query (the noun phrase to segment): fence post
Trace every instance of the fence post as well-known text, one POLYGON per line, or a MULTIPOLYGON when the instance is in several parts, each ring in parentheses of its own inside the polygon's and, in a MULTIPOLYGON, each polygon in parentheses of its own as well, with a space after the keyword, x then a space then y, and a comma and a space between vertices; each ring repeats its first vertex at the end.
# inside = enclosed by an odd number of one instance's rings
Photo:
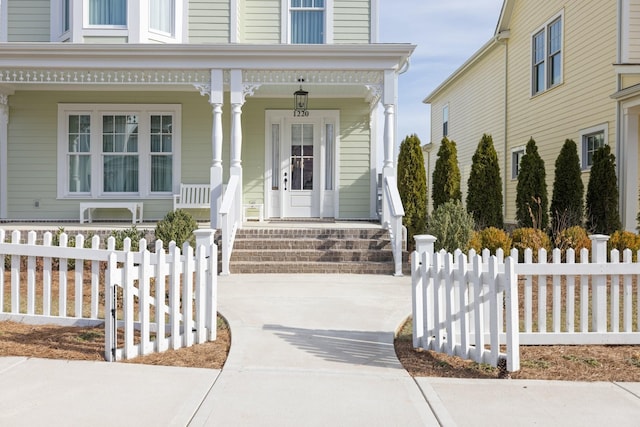
POLYGON ((214 242, 215 229, 202 229, 194 231, 196 242, 196 247, 205 246, 205 255, 208 260, 209 270, 206 276, 206 303, 205 326, 208 331, 208 340, 215 340, 217 336, 217 269, 218 265, 217 260, 217 246, 214 242))
MULTIPOLYGON (((606 302, 607 298, 606 276, 602 275, 594 275, 592 282, 593 286, 592 293, 593 297, 592 320, 592 328, 594 332, 606 332, 607 328, 607 306, 606 302)), ((595 264, 606 264, 607 260, 607 242, 610 236, 597 234, 589 236, 592 241, 592 253, 591 262, 595 264)))
POLYGON ((422 270, 426 269, 427 265, 420 265, 420 262, 423 258, 423 254, 427 254, 426 260, 432 261, 434 249, 434 244, 437 239, 433 236, 429 235, 416 235, 414 238, 416 245, 416 249, 412 255, 411 260, 412 282, 412 308, 413 330, 413 348, 419 348, 424 336, 424 321, 425 311, 423 294, 426 290, 426 285, 422 279, 422 270))
POLYGON ((508 257, 505 266, 505 285, 506 325, 507 357, 507 370, 513 372, 520 369, 519 340, 519 324, 518 301, 518 278, 515 269, 516 262, 513 257, 508 257))

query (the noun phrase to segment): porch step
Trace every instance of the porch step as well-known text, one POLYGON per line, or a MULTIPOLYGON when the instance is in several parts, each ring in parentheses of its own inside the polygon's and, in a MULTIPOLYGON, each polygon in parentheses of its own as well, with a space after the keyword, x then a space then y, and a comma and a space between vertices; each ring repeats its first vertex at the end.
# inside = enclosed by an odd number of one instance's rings
POLYGON ((269 273, 388 274, 394 274, 394 263, 388 231, 378 228, 245 228, 237 232, 230 264, 231 274, 269 273))

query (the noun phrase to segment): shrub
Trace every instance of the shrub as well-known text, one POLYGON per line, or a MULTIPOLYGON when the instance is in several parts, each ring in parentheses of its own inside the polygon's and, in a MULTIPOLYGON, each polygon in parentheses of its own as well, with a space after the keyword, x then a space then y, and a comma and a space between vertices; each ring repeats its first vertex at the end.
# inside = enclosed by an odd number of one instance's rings
POLYGON ((134 226, 130 228, 122 230, 114 230, 109 235, 115 238, 115 246, 117 250, 122 250, 124 246, 124 241, 127 237, 131 239, 131 251, 139 251, 139 242, 145 235, 143 231, 139 230, 134 226))
POLYGON ((427 196, 426 175, 421 145, 419 138, 415 134, 405 138, 401 144, 399 153, 397 175, 398 188, 405 212, 403 223, 407 229, 408 236, 407 236, 410 249, 414 246, 413 236, 424 233, 426 224, 427 212, 427 196))
POLYGON ((617 180, 615 168, 615 156, 611 153, 609 145, 604 145, 594 153, 588 186, 586 200, 587 228, 590 232, 610 235, 621 228, 621 224, 618 207, 618 193, 617 180))
POLYGON ((527 144, 525 154, 521 159, 517 185, 516 206, 516 217, 519 227, 546 229, 548 222, 548 208, 547 191, 545 178, 546 174, 545 169, 544 162, 538 153, 535 142, 532 137, 527 144))
POLYGON ((637 253, 640 248, 640 236, 631 232, 627 231, 615 231, 610 237, 607 243, 608 251, 609 252, 614 249, 617 249, 620 253, 620 260, 623 257, 622 252, 626 249, 630 249, 633 253, 633 262, 637 261, 637 253))
POLYGON ((567 138, 555 163, 555 173, 551 203, 550 208, 551 212, 552 228, 555 234, 566 228, 582 225, 584 206, 584 185, 581 177, 582 173, 576 145, 573 140, 567 138))
POLYGON ((462 197, 460 187, 461 176, 458 164, 456 143, 445 137, 442 140, 441 145, 438 151, 432 179, 432 191, 433 209, 435 210, 441 205, 448 201, 453 200, 461 201, 462 197))
POLYGON ((468 182, 468 189, 466 202, 467 210, 475 217, 477 227, 493 227, 502 228, 504 224, 503 215, 502 183, 499 164, 497 154, 490 135, 484 134, 473 156, 471 170, 468 182))
MULTIPOLYGON (((57 231, 52 235, 52 246, 60 246, 60 238, 61 234, 65 233, 65 229, 63 227, 59 227, 57 231)), ((91 248, 91 241, 94 235, 93 233, 89 233, 85 238, 83 245, 83 248, 91 248)), ((67 247, 76 247, 76 236, 72 235, 67 235, 67 247)), ((67 263, 67 267, 70 271, 75 269, 75 259, 68 259, 67 263)), ((53 258, 52 265, 54 269, 59 269, 59 258, 53 258)))
POLYGON ((474 220, 472 215, 468 213, 459 201, 448 201, 435 210, 428 222, 427 233, 434 235, 437 239, 435 246, 436 250, 444 249, 452 253, 457 249, 465 250, 468 246, 473 234, 474 224, 474 220))
POLYGON ((548 235, 543 231, 536 228, 529 227, 525 228, 521 228, 515 229, 512 233, 512 247, 519 250, 519 261, 524 262, 524 253, 525 249, 530 248, 533 253, 533 258, 534 262, 538 262, 538 253, 539 249, 543 248, 549 252, 551 251, 551 241, 548 235))
POLYGON ((512 244, 510 236, 504 230, 493 227, 488 227, 479 232, 475 232, 469 244, 469 248, 475 250, 478 254, 485 248, 490 250, 491 254, 495 255, 498 248, 501 248, 506 256, 508 256, 512 244))
POLYGON ((580 226, 573 226, 562 230, 557 233, 554 238, 554 246, 560 249, 562 254, 562 259, 566 261, 566 250, 570 248, 574 249, 576 254, 576 262, 579 262, 579 253, 584 248, 591 250, 591 241, 586 230, 580 226))
POLYGON ((181 209, 177 209, 166 214, 163 220, 159 221, 156 226, 155 233, 156 239, 162 240, 164 248, 167 249, 170 241, 175 241, 177 245, 181 247, 183 243, 188 241, 193 246, 195 246, 195 237, 193 233, 198 227, 197 223, 191 214, 186 211, 181 209))

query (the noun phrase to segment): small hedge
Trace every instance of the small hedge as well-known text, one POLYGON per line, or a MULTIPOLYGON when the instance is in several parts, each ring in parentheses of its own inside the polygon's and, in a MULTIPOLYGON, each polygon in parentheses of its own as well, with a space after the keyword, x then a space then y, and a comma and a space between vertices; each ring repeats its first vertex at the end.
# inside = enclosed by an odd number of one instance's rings
POLYGON ((549 253, 551 250, 551 241, 548 235, 540 229, 534 228, 517 228, 512 233, 512 241, 513 248, 518 249, 519 253, 519 262, 524 262, 524 253, 525 249, 530 248, 533 253, 533 261, 538 263, 538 253, 539 249, 544 248, 549 253))
POLYGON ((427 233, 436 237, 435 248, 437 250, 445 249, 446 251, 453 252, 457 249, 466 250, 472 237, 475 222, 472 215, 468 213, 459 201, 448 201, 438 207, 433 213, 428 222, 427 233))
POLYGON ((498 248, 501 248, 504 252, 505 256, 508 256, 511 249, 512 241, 508 233, 501 229, 493 227, 490 227, 478 232, 474 232, 471 240, 469 244, 469 249, 474 249, 479 254, 484 248, 489 249, 492 255, 495 255, 498 248))
POLYGON ((193 231, 198 229, 198 224, 191 214, 181 208, 167 213, 163 220, 159 221, 156 226, 155 233, 156 239, 162 240, 164 248, 167 249, 170 241, 175 241, 177 246, 182 247, 184 242, 189 242, 191 246, 195 246, 195 238, 193 231))
POLYGON ((640 236, 631 232, 627 231, 617 231, 611 235, 608 241, 608 252, 616 248, 620 253, 620 260, 623 261, 623 251, 626 249, 630 249, 633 253, 633 262, 637 261, 637 254, 640 249, 640 236))

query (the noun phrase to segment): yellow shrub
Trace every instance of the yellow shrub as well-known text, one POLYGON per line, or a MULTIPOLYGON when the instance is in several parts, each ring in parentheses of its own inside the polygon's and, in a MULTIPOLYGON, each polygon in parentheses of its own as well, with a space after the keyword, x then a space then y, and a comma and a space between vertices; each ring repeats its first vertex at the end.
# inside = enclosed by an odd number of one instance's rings
POLYGON ((539 249, 544 248, 549 253, 551 250, 551 241, 548 235, 542 230, 534 228, 520 228, 512 231, 512 247, 519 250, 519 260, 521 263, 524 259, 524 253, 525 249, 530 248, 533 253, 533 258, 534 262, 538 262, 538 253, 539 249))
POLYGON ((582 227, 578 226, 574 226, 562 230, 556 235, 555 246, 561 250, 563 262, 565 259, 566 250, 570 248, 574 249, 576 256, 576 261, 579 261, 579 257, 580 251, 584 248, 591 250, 591 241, 586 230, 582 227))
POLYGON ((495 255, 498 248, 502 248, 506 256, 508 256, 511 246, 511 239, 508 234, 504 230, 493 227, 488 227, 479 232, 475 232, 472 238, 469 247, 475 249, 478 254, 484 249, 489 249, 492 255, 495 255))
POLYGON ((630 249, 633 253, 633 260, 636 261, 637 259, 637 253, 640 248, 640 236, 631 232, 627 231, 617 231, 611 235, 608 244, 608 251, 615 249, 620 250, 620 257, 622 260, 622 252, 626 249, 630 249))

